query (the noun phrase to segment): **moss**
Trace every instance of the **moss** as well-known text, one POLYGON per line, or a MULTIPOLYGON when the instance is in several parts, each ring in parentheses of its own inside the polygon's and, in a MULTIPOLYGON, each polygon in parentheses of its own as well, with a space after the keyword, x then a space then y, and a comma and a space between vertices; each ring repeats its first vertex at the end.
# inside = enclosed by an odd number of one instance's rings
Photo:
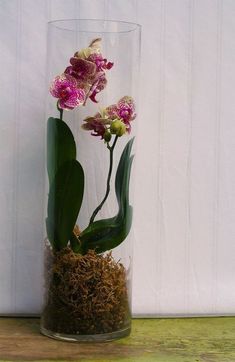
POLYGON ((92 334, 109 333, 127 328, 130 323, 130 314, 129 310, 126 277, 126 271, 124 267, 121 263, 114 260, 111 253, 104 255, 98 255, 91 249, 86 255, 82 255, 74 253, 71 248, 68 247, 57 253, 51 259, 51 266, 47 275, 48 295, 48 300, 43 315, 43 327, 53 332, 67 334, 92 334))

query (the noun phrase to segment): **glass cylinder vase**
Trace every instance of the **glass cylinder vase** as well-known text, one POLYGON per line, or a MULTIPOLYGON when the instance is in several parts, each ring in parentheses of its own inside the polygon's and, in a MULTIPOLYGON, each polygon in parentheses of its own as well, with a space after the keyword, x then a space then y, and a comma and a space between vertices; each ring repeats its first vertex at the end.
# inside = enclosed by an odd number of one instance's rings
POLYGON ((137 118, 136 107, 140 43, 140 28, 138 24, 115 21, 81 20, 62 20, 50 22, 48 28, 48 62, 47 139, 47 172, 45 204, 45 242, 44 246, 45 262, 45 292, 44 305, 41 320, 41 333, 57 339, 72 341, 106 341, 129 335, 131 328, 131 293, 132 259, 131 229, 133 216, 132 197, 132 185, 134 142, 137 118))

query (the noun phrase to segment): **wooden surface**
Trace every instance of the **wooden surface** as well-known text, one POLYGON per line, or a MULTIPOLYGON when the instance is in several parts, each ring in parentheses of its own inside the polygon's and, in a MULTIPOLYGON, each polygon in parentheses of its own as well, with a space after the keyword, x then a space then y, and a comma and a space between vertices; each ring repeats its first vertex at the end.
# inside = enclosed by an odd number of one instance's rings
POLYGON ((41 335, 39 331, 39 320, 36 318, 0 318, 0 362, 7 361, 42 361, 46 362, 53 361, 107 362, 118 361, 125 362, 129 361, 138 362, 235 362, 235 317, 219 317, 217 318, 160 319, 134 319, 132 332, 131 336, 114 342, 91 344, 66 343, 50 339, 41 335))

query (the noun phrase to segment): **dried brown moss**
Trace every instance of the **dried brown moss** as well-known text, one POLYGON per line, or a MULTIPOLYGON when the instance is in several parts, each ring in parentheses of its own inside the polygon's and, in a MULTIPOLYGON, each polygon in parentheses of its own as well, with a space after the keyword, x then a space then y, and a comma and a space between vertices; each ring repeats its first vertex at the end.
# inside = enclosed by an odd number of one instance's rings
POLYGON ((126 271, 124 267, 121 263, 114 260, 111 253, 104 255, 97 255, 92 249, 85 255, 76 254, 68 247, 54 255, 52 263, 50 258, 50 262, 51 266, 48 270, 47 279, 47 284, 49 287, 47 302, 43 315, 43 324, 45 328, 54 332, 68 334, 93 334, 108 333, 120 330, 129 326, 130 318, 126 280, 126 271))

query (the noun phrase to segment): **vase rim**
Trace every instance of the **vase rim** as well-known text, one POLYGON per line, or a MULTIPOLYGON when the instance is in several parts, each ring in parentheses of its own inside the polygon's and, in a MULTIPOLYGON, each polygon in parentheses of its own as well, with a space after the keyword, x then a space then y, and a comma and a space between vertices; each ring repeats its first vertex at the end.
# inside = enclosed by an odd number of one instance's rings
POLYGON ((74 32, 79 31, 77 32, 94 33, 102 33, 106 34, 108 33, 112 34, 127 33, 133 32, 141 29, 141 25, 139 23, 123 21, 119 20, 94 19, 84 18, 70 18, 66 19, 58 19, 47 22, 48 26, 52 26, 56 28, 61 30, 74 32), (69 23, 84 23, 89 22, 95 24, 95 23, 100 24, 98 25, 106 23, 110 25, 118 24, 120 28, 120 29, 111 30, 107 29, 98 30, 93 30, 73 29, 69 28, 68 25, 66 27, 66 22, 69 23))

